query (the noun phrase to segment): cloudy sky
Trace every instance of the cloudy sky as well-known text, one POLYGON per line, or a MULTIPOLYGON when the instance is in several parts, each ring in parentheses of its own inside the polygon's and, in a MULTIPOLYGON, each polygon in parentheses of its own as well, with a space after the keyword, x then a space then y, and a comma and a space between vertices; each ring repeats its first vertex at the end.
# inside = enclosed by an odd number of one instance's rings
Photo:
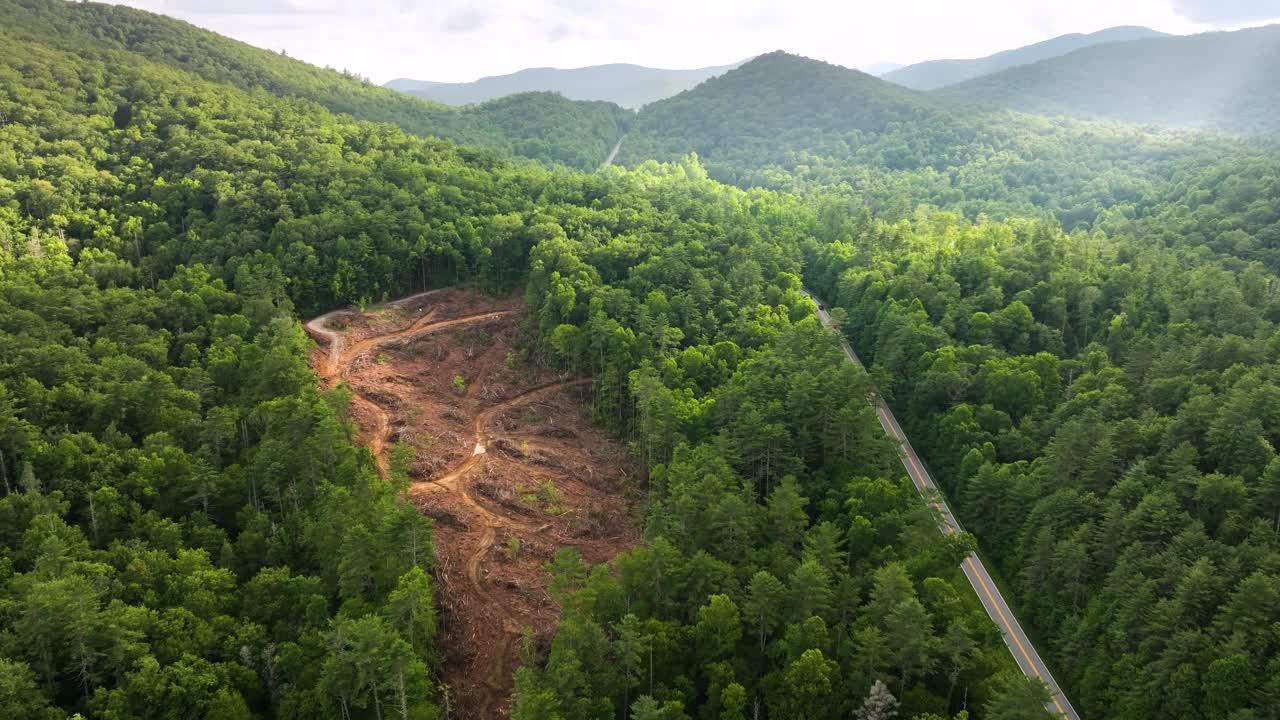
POLYGON ((125 4, 174 16, 261 47, 280 50, 315 64, 348 69, 381 83, 398 76, 444 81, 467 81, 529 67, 575 67, 612 62, 629 62, 657 67, 688 68, 731 63, 764 52, 780 49, 851 67, 886 61, 906 63, 946 57, 975 57, 1072 32, 1089 32, 1116 25, 1143 25, 1178 34, 1280 21, 1280 0, 878 0, 613 0, 244 0, 126 0, 125 4))

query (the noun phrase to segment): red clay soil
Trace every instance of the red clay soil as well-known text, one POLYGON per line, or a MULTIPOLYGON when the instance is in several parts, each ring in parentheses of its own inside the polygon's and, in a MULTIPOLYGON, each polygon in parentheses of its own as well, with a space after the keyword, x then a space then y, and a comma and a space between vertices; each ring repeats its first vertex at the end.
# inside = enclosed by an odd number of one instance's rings
POLYGON ((402 441, 414 450, 409 501, 435 520, 436 575, 442 612, 443 677, 449 687, 451 717, 479 720, 509 716, 512 677, 524 631, 543 641, 554 632, 560 610, 547 592, 549 577, 543 566, 561 547, 574 547, 589 564, 605 562, 639 542, 637 503, 624 447, 592 424, 589 403, 590 379, 562 377, 551 369, 531 367, 516 360, 520 325, 527 313, 520 298, 494 298, 451 288, 419 294, 364 312, 340 310, 313 319, 305 329, 326 346, 313 353, 312 364, 326 388, 345 382, 353 392, 352 413, 383 477, 388 474, 392 444, 402 441))

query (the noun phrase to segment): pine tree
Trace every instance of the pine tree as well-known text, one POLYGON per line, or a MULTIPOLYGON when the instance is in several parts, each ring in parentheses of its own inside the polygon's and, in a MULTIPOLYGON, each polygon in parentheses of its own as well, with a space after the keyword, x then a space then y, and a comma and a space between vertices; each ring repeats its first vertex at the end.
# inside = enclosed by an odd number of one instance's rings
POLYGON ((893 720, 897 715, 898 701, 890 692, 886 685, 881 680, 876 680, 863 704, 862 708, 855 712, 855 720, 893 720))

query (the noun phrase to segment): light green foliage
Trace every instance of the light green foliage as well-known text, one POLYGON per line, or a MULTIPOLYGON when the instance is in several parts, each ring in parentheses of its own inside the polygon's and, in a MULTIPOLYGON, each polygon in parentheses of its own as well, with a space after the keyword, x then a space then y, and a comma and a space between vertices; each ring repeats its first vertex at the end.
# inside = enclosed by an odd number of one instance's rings
MULTIPOLYGON (((589 568, 566 547, 546 567, 564 618, 544 658, 530 652, 517 674, 513 718, 847 718, 876 686, 896 689, 906 712, 956 712, 962 692, 990 718, 1042 717, 1043 689, 996 677, 1009 656, 955 569, 969 543, 940 537, 866 401, 873 386, 815 319, 800 280, 821 293, 977 539, 1086 718, 1246 717, 1278 704, 1276 530, 1280 525, 1280 309, 1275 154, 1261 146, 1022 116, 972 116, 840 70, 776 55, 645 112, 622 150, 635 169, 583 174, 501 159, 512 152, 594 168, 619 132, 617 109, 532 94, 465 111, 437 108, 135 10, 48 0, 0 0, 0 606, 0 703, 22 717, 436 717, 438 653, 430 521, 398 498, 413 458, 398 448, 387 484, 350 441, 347 392, 318 393, 298 317, 450 282, 502 290, 526 286, 530 356, 593 379, 592 412, 634 447, 646 496, 644 542, 606 567, 589 568), (498 153, 407 135, 406 131, 490 144, 498 153)), ((534 499, 554 512, 559 498, 546 487, 534 499)))

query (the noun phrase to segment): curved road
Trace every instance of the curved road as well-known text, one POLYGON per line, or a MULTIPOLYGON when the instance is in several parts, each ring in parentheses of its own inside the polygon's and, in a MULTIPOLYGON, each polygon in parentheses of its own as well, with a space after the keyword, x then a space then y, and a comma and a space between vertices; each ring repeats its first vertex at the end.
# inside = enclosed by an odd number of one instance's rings
MULTIPOLYGON (((1025 676, 1042 680, 1052 692, 1052 700, 1047 707, 1057 714, 1070 720, 1081 720, 1079 716, 1068 700, 1027 636, 980 559, 975 553, 970 553, 962 564, 962 569, 993 622, 999 627, 1005 643, 1025 676)), ((875 406, 880 423, 885 432, 898 442, 903 465, 918 490, 933 509, 940 529, 946 536, 960 532, 962 528, 908 440, 890 409, 877 394, 870 398, 875 406)), ((816 312, 822 324, 839 335, 842 347, 849 360, 861 366, 859 359, 815 296, 804 289, 805 294, 814 302, 816 312)))

